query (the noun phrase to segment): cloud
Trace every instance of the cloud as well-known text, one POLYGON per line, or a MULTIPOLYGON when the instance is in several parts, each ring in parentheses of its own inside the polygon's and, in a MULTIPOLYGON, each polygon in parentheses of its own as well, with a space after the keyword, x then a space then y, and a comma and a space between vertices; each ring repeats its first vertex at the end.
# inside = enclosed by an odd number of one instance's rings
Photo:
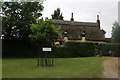
POLYGON ((100 16, 101 22, 101 28, 107 31, 106 36, 107 37, 111 37, 112 24, 115 23, 113 22, 119 20, 117 19, 118 17, 118 1, 120 0, 46 0, 43 5, 44 5, 43 17, 47 17, 51 18, 51 14, 53 14, 54 10, 56 10, 58 7, 61 8, 61 13, 62 11, 65 20, 70 20, 72 11, 74 14, 74 20, 79 21, 94 22, 96 22, 96 15, 99 14, 100 16), (100 14, 99 13, 100 11, 100 14))

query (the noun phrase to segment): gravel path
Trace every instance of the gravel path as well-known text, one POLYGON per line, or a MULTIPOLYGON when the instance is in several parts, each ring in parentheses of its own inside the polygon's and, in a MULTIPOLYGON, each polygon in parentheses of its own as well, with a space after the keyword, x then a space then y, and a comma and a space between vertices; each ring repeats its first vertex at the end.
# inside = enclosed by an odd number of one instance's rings
MULTIPOLYGON (((104 74, 106 78, 118 78, 118 58, 114 57, 112 57, 107 60, 103 62, 104 70, 104 74)), ((120 64, 119 67, 120 69, 120 64)))

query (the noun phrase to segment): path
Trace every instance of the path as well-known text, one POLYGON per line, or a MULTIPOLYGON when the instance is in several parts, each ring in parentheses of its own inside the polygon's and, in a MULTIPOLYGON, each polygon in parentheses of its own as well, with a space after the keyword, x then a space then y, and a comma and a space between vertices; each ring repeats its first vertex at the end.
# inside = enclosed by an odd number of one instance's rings
MULTIPOLYGON (((104 74, 106 78, 118 78, 118 58, 116 57, 112 57, 107 60, 103 62, 104 70, 104 74)), ((120 69, 120 64, 119 67, 120 69)))

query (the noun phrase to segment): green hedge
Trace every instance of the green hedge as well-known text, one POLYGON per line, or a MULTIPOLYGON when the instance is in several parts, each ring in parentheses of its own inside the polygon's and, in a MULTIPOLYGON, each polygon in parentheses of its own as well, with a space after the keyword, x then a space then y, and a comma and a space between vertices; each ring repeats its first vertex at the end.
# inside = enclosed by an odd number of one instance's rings
MULTIPOLYGON (((2 49, 3 53, 3 57, 37 57, 39 56, 37 55, 42 53, 41 49, 42 51, 42 46, 43 46, 46 44, 44 43, 39 44, 41 45, 40 49, 39 47, 35 45, 35 42, 31 43, 30 41, 15 41, 11 40, 13 41, 3 41, 3 45, 2 49)), ((53 48, 51 54, 53 53, 54 55, 54 57, 85 57, 94 56, 94 48, 95 48, 93 43, 89 43, 73 42, 67 42, 61 47, 62 46, 55 47, 51 47, 53 48)))
POLYGON ((8 40, 10 41, 6 40, 7 41, 3 40, 2 43, 2 57, 35 57, 37 54, 37 50, 33 44, 29 41, 14 40, 8 40))
POLYGON ((29 41, 15 40, 3 40, 2 43, 2 57, 38 57, 38 55, 42 53, 42 46, 46 47, 44 46, 47 46, 45 45, 50 46, 51 43, 49 42, 45 43, 47 42, 39 41, 33 42, 29 41), (38 42, 39 44, 40 45, 37 44, 38 42))
MULTIPOLYGON (((42 46, 44 46, 47 44, 40 42, 40 45, 41 47, 36 46, 36 43, 35 42, 27 41, 17 41, 19 40, 15 41, 17 40, 13 41, 14 40, 10 41, 4 41, 3 39, 2 44, 2 56, 5 57, 31 57, 29 58, 33 57, 37 57, 39 56, 37 55, 42 53, 41 49, 42 51, 42 46)), ((53 47, 52 48, 53 51, 50 53, 54 55, 54 57, 66 58, 67 57, 88 57, 95 56, 95 49, 96 45, 94 43, 88 42, 65 42, 63 46, 59 46, 53 47)), ((110 50, 114 52, 115 53, 114 56, 119 56, 120 58, 120 42, 119 44, 109 43, 103 43, 99 45, 101 50, 103 54, 103 56, 109 56, 111 55, 107 53, 110 51, 110 50)))
POLYGON ((88 57, 95 56, 94 52, 95 54, 95 47, 94 43, 90 43, 76 42, 67 42, 65 43, 64 44, 62 47, 55 47, 54 49, 54 53, 55 57, 88 57))
POLYGON ((111 50, 113 52, 114 56, 119 57, 120 57, 120 43, 102 43, 104 44, 100 44, 100 47, 103 54, 103 56, 110 56, 110 54, 108 52, 111 50))

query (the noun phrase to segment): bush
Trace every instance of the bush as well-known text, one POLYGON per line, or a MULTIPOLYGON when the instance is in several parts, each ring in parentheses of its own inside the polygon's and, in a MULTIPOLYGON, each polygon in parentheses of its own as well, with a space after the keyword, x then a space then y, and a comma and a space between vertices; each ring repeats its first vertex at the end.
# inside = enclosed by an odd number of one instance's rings
POLYGON ((96 55, 94 54, 95 52, 95 48, 94 43, 88 43, 84 42, 86 43, 80 42, 67 42, 61 47, 55 47, 54 50, 54 56, 57 57, 90 57, 96 55))
MULTIPOLYGON (((3 49, 2 47, 3 51, 3 57, 37 57, 39 56, 37 55, 42 53, 42 46, 45 46, 45 43, 41 43, 39 48, 39 46, 38 45, 37 47, 35 42, 31 43, 30 41, 22 41, 18 40, 20 41, 16 40, 18 41, 14 40, 16 41, 3 41, 3 49)), ((53 52, 52 50, 52 52, 49 52, 55 56, 53 57, 59 57, 63 58, 70 57, 87 57, 94 56, 95 50, 94 44, 93 43, 89 43, 73 42, 67 42, 62 46, 52 47, 53 52)))
MULTIPOLYGON (((34 57, 38 57, 38 54, 44 53, 42 51, 42 46, 43 46, 50 44, 49 45, 51 44, 47 43, 46 44, 41 42, 38 42, 41 44, 38 46, 37 47, 35 42, 30 43, 32 42, 30 41, 23 41, 17 40, 7 41, 3 40, 2 43, 2 56, 5 57, 26 57, 30 58, 34 57)), ((58 46, 52 47, 52 52, 49 52, 54 55, 54 57, 64 58, 71 57, 88 57, 95 56, 95 49, 96 45, 94 43, 88 42, 65 42, 63 46, 58 46)), ((114 52, 115 53, 114 56, 120 56, 120 44, 110 43, 101 43, 100 46, 100 48, 103 54, 103 56, 109 56, 111 55, 107 53, 110 51, 110 50, 114 52)))
POLYGON ((57 46, 53 48, 53 53, 54 57, 59 58, 71 57, 70 56, 69 54, 68 56, 68 52, 66 47, 61 46, 57 46))
POLYGON ((75 56, 73 57, 87 57, 94 56, 95 50, 95 48, 94 43, 82 42, 68 42, 63 45, 65 46, 69 49, 67 50, 75 56))
POLYGON ((38 49, 34 46, 36 45, 34 45, 29 41, 14 40, 9 40, 11 41, 5 40, 7 41, 3 40, 2 43, 2 57, 36 57, 38 54, 38 49))
POLYGON ((104 43, 100 45, 101 50, 103 54, 103 56, 109 56, 111 55, 107 52, 112 51, 114 56, 119 57, 120 57, 120 43, 104 43))

